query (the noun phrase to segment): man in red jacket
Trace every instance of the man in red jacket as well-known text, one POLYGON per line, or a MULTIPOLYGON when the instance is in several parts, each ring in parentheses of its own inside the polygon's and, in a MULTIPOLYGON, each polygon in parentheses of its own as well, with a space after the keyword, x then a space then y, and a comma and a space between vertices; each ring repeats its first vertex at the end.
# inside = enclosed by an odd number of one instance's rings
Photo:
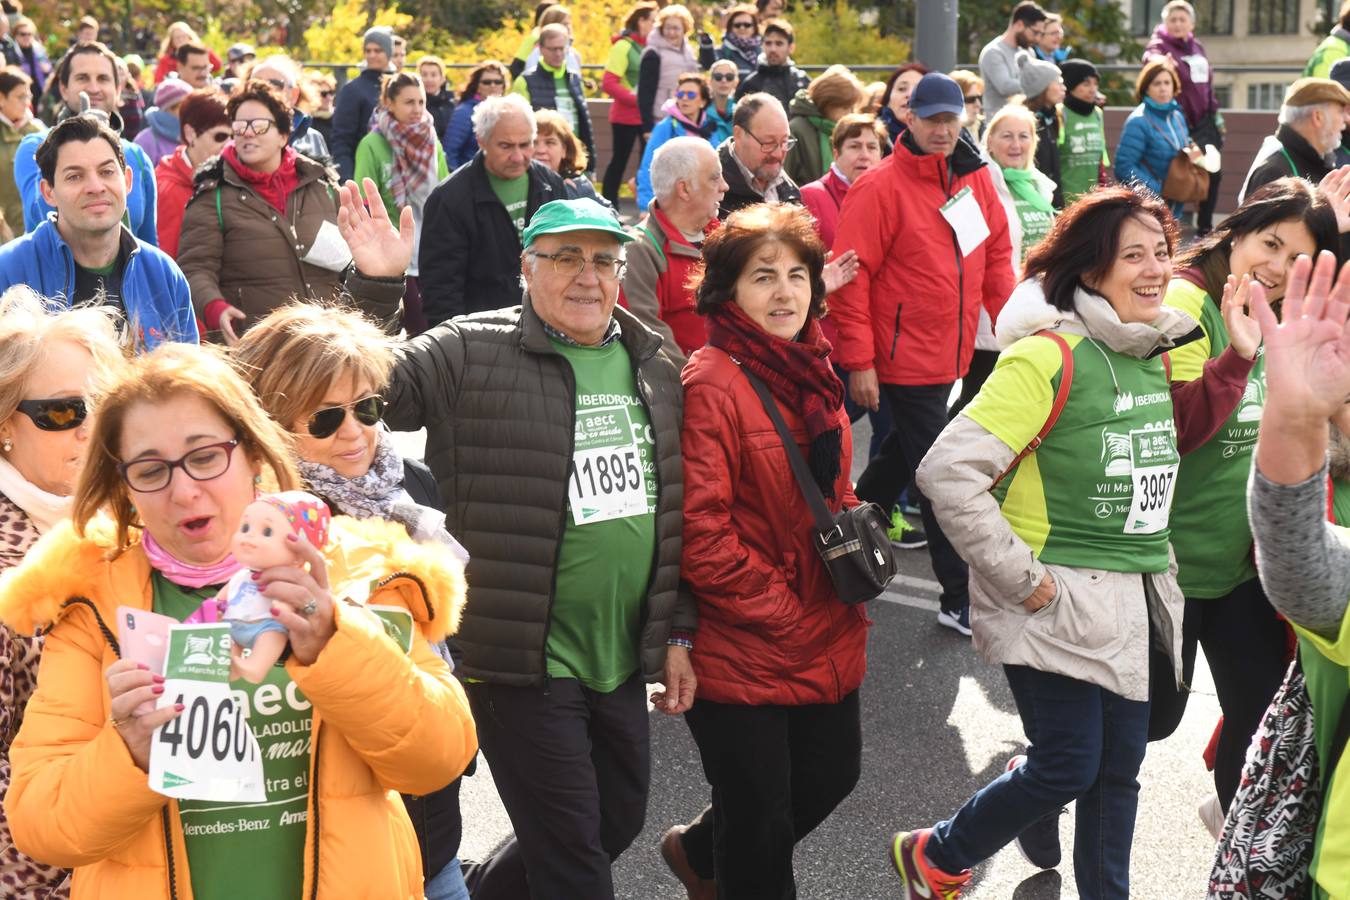
MULTIPOLYGON (((857 277, 831 296, 831 314, 838 331, 834 360, 848 372, 849 394, 858 405, 875 410, 884 390, 895 427, 856 484, 857 497, 890 509, 948 420, 947 405, 955 381, 966 375, 973 352, 981 305, 996 319, 1014 284, 1007 219, 983 160, 973 146, 959 138, 965 98, 956 82, 942 73, 929 73, 915 86, 906 115, 907 129, 890 157, 862 175, 849 190, 842 206, 833 250, 836 256, 854 249, 860 262, 857 277)), ((938 527, 926 498, 918 497, 934 570, 942 587, 939 623, 969 636, 967 568, 938 527)))
POLYGON ((705 319, 696 312, 696 300, 688 279, 701 260, 702 239, 718 227, 717 211, 727 187, 717 153, 706 139, 688 136, 675 138, 660 147, 652 158, 651 175, 655 196, 645 217, 632 229, 637 239, 628 246, 626 267, 619 301, 645 324, 664 338, 663 348, 681 367, 692 352, 707 343, 705 319))

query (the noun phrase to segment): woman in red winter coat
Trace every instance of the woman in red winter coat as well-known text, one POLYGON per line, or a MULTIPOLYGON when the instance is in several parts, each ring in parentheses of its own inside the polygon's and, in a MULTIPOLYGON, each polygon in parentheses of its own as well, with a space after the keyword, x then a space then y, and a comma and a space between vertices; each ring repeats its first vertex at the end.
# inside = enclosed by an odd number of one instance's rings
POLYGON ((654 25, 657 6, 654 2, 639 2, 629 12, 623 31, 614 38, 602 81, 602 89, 614 100, 609 117, 613 135, 613 152, 603 177, 602 195, 617 209, 619 188, 633 148, 643 133, 643 121, 637 105, 637 90, 641 56, 646 46, 646 40, 654 25))
POLYGON ((182 101, 178 113, 183 143, 172 153, 162 158, 155 170, 157 190, 157 218, 160 249, 176 260, 178 256, 181 227, 185 209, 194 192, 193 180, 195 169, 210 158, 218 154, 232 135, 224 96, 212 88, 196 90, 182 101))
POLYGON ((668 831, 662 843, 663 856, 692 896, 716 896, 742 898, 794 897, 793 846, 824 820, 855 786, 862 761, 858 690, 864 676, 867 617, 861 607, 843 605, 813 544, 813 521, 777 432, 748 377, 752 373, 767 385, 832 511, 858 504, 850 480, 851 443, 842 384, 831 366, 817 320, 825 307, 824 250, 808 213, 796 204, 762 204, 736 212, 704 244, 705 273, 697 291, 698 310, 709 322, 709 344, 695 352, 683 372, 685 411, 682 442, 685 482, 682 577, 698 601, 699 627, 693 660, 699 683, 693 707, 686 715, 712 789, 712 804, 695 823, 668 831))

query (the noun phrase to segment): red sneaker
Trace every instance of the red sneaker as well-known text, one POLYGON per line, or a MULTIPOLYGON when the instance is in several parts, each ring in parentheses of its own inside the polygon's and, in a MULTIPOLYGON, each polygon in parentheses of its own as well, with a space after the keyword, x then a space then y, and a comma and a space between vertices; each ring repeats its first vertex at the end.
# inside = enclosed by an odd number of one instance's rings
POLYGON ((901 878, 905 888, 904 900, 957 900, 972 876, 969 870, 956 875, 947 873, 933 866, 926 858, 925 849, 932 829, 921 829, 913 832, 898 832, 893 836, 891 848, 891 862, 901 878))

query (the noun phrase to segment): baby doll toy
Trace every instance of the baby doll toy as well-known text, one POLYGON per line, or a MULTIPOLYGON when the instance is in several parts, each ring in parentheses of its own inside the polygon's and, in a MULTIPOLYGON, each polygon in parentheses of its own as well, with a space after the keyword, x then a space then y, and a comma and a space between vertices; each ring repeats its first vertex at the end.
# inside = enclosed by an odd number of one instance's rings
POLYGON ((287 491, 259 496, 246 507, 231 543, 231 552, 242 567, 226 584, 218 597, 223 606, 223 619, 229 622, 232 641, 232 678, 243 678, 254 684, 261 683, 284 652, 288 639, 287 629, 270 614, 274 602, 262 594, 254 577, 259 571, 276 566, 302 565, 299 555, 287 538, 290 534, 303 535, 315 548, 322 549, 327 541, 331 514, 325 503, 313 495, 302 491, 287 491))

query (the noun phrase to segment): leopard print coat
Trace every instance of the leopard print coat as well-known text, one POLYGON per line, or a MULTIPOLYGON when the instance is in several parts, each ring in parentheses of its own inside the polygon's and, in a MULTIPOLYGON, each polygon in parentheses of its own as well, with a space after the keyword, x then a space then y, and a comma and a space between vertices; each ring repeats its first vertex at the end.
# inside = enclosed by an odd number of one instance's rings
MULTIPOLYGON (((9 747, 22 722, 23 710, 36 685, 41 644, 40 638, 19 635, 0 624, 0 801, 5 797, 10 781, 9 747)), ((67 900, 70 888, 69 872, 30 859, 15 849, 8 825, 0 807, 0 896, 14 900, 67 900)), ((24 512, 5 496, 0 495, 0 571, 21 563, 27 550, 38 539, 38 533, 24 512)))

